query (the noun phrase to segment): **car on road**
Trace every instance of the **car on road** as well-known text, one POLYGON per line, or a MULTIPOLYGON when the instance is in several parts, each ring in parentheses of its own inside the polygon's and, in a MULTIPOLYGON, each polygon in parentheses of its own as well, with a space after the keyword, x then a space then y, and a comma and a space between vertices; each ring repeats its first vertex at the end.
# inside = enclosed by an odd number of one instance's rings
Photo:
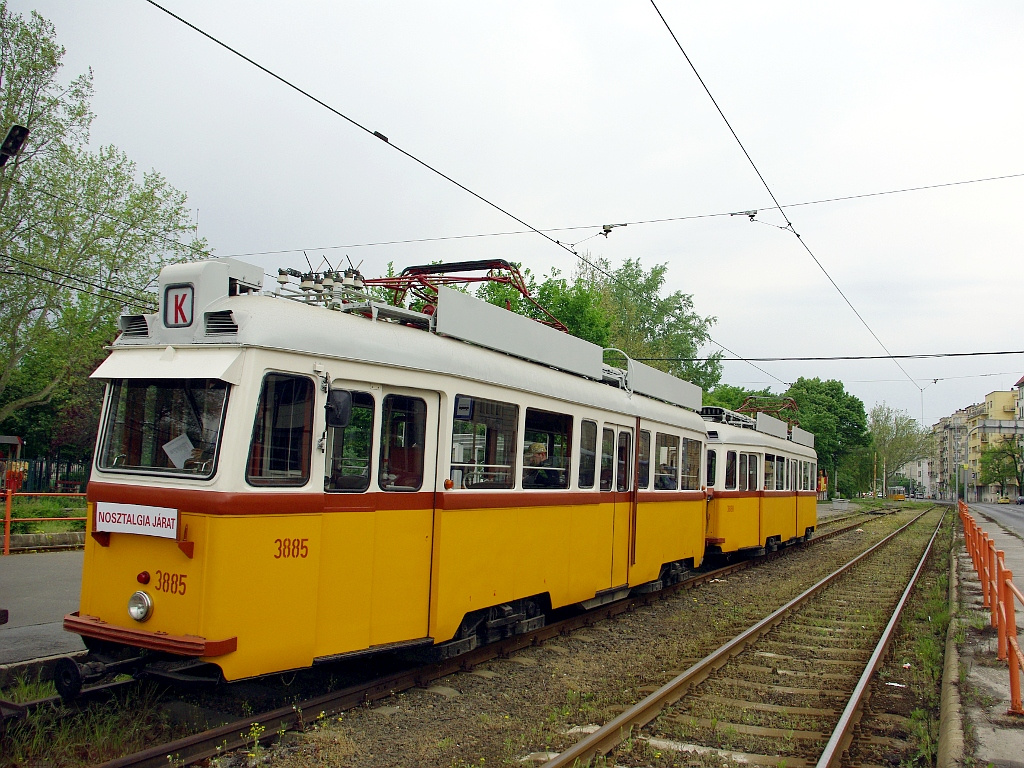
POLYGON ((1000 497, 997 502, 999 504, 1008 504, 1010 503, 1010 499, 1006 497, 1000 497))
POLYGON ((1019 505, 1024 505, 1024 496, 1018 496, 1016 500, 1016 504, 1019 505))

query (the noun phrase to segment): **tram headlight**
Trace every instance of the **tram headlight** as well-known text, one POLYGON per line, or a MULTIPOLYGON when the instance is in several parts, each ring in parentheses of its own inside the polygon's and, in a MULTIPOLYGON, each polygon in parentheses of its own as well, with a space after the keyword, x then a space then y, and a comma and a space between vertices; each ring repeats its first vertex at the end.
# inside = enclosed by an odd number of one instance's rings
POLYGON ((128 605, 128 612, 131 618, 139 622, 144 622, 150 617, 153 606, 152 600, 146 592, 142 591, 137 591, 129 598, 128 605))

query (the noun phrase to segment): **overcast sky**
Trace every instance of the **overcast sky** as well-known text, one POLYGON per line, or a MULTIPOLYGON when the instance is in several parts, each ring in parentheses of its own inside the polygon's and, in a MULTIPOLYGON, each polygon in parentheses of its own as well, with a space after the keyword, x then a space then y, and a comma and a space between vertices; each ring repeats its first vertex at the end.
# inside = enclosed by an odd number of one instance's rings
MULTIPOLYGON (((704 3, 658 0, 658 6, 765 181, 822 270, 775 210, 769 193, 648 0, 537 2, 292 2, 164 0, 170 10, 537 229, 572 228, 549 234, 592 258, 668 265, 666 289, 691 293, 699 314, 715 316, 714 341, 745 358, 885 355, 872 330, 893 355, 1020 351, 1024 176, 832 202, 836 198, 1024 174, 1024 5, 1018 1, 756 2, 704 3), (722 214, 757 209, 756 221, 722 214), (621 224, 608 237, 596 236, 602 224, 621 224)), ((188 195, 199 229, 219 256, 238 256, 276 274, 277 267, 349 258, 369 277, 412 264, 482 258, 517 260, 539 275, 575 269, 573 254, 536 234, 520 234, 522 225, 141 0, 10 0, 13 12, 38 11, 56 25, 68 78, 92 67, 95 80, 93 144, 116 144, 144 170, 155 169, 188 195)), ((798 362, 725 363, 723 383, 780 390, 800 376, 840 379, 869 408, 882 400, 930 423, 999 389, 1009 389, 1024 372, 1024 354, 912 360, 798 362)))

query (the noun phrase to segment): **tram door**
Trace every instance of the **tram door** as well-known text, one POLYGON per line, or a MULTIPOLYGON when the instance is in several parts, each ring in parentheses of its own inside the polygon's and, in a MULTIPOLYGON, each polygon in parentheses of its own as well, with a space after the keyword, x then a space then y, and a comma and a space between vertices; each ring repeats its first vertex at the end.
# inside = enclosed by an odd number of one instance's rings
POLYGON ((799 516, 798 512, 799 496, 798 492, 799 484, 799 470, 800 462, 795 459, 787 459, 788 469, 789 467, 787 490, 790 492, 792 501, 793 527, 793 536, 797 536, 801 534, 799 527, 799 516))
POLYGON ((611 586, 627 584, 630 546, 633 536, 634 516, 634 487, 633 428, 625 426, 606 424, 603 430, 601 476, 601 491, 611 491, 613 500, 611 586))
POLYGON ((435 392, 334 380, 331 387, 352 391, 352 413, 347 427, 328 430, 326 447, 325 496, 318 645, 322 655, 427 637, 439 397, 435 392))

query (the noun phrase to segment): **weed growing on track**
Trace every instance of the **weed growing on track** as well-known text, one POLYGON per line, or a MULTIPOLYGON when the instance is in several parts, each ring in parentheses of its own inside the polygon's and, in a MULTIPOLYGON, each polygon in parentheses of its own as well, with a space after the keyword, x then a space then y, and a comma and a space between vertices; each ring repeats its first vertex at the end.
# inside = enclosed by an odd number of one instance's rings
MULTIPOLYGON (((75 768, 107 761, 125 754, 140 750, 157 741, 167 741, 182 735, 169 726, 159 710, 157 689, 153 686, 142 686, 117 696, 106 703, 90 706, 81 712, 72 712, 59 705, 34 711, 26 720, 12 724, 0 740, 0 766, 44 765, 56 768, 75 768)), ((0 695, 5 698, 12 692, 9 688, 0 695)))
POLYGON ((18 703, 22 703, 50 697, 56 695, 56 689, 52 681, 42 681, 40 669, 34 678, 23 674, 18 674, 10 686, 0 691, 0 699, 18 703))

